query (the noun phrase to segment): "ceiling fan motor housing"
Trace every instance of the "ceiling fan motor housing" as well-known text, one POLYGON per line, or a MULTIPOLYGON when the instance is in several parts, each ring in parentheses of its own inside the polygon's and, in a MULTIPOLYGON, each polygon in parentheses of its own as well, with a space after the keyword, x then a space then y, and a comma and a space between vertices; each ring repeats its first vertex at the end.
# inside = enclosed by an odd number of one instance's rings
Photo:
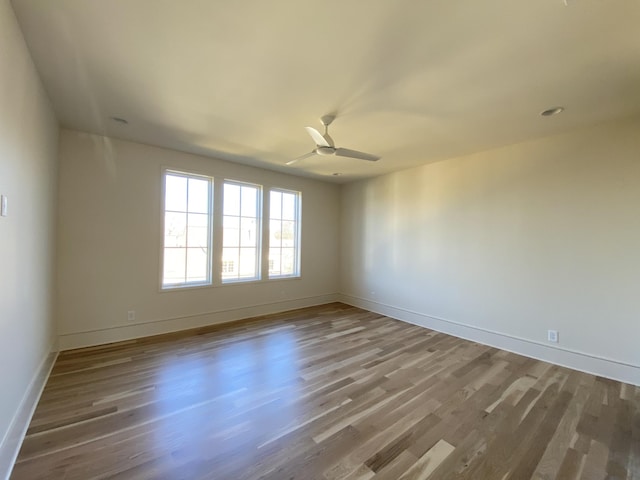
POLYGON ((335 147, 330 147, 320 146, 315 149, 316 154, 321 155, 334 155, 336 150, 335 147))

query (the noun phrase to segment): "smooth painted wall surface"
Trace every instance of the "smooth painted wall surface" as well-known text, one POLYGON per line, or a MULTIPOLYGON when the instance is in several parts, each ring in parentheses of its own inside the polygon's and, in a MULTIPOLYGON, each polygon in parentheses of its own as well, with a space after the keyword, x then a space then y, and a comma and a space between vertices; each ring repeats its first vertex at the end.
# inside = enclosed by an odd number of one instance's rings
POLYGON ((249 316, 273 309, 283 310, 327 301, 327 297, 338 293, 339 186, 150 146, 63 129, 60 141, 58 271, 58 317, 62 348, 111 341, 122 338, 146 335, 249 316), (219 177, 302 191, 302 278, 220 286, 160 291, 160 264, 162 203, 161 188, 163 167, 195 172, 219 177), (135 329, 127 319, 128 310, 136 311, 135 329))
POLYGON ((341 291, 349 297, 468 325, 475 328, 546 344, 548 328, 560 331, 558 347, 640 366, 640 173, 640 122, 637 118, 448 160, 344 186, 342 194, 342 220, 341 291))
POLYGON ((9 2, 0 0, 0 193, 8 198, 8 216, 0 218, 0 445, 6 445, 6 435, 41 364, 50 353, 55 336, 53 317, 53 284, 55 208, 58 127, 47 96, 42 87, 9 2))

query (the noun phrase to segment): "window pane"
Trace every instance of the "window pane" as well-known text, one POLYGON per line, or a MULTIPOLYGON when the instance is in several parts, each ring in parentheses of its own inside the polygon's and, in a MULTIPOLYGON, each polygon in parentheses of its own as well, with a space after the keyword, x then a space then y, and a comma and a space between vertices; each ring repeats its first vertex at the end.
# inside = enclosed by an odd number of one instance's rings
POLYGON ((240 245, 240 221, 239 217, 224 216, 223 221, 223 246, 228 247, 236 247, 240 245))
POLYGON ((288 220, 295 220, 296 216, 296 195, 291 193, 282 193, 282 218, 288 220))
POLYGON ((281 231, 282 245, 284 247, 295 247, 295 223, 291 221, 283 221, 282 224, 282 233, 281 231))
POLYGON ((294 274, 295 270, 295 262, 294 258, 295 250, 292 248, 283 248, 281 253, 282 257, 282 261, 281 274, 284 275, 290 275, 294 274))
POLYGON ((281 275, 280 256, 280 248, 271 248, 269 251, 269 275, 281 275))
POLYGON ((282 226, 282 222, 279 220, 270 220, 269 240, 270 244, 269 242, 270 247, 277 247, 281 246, 282 237, 281 232, 282 226))
POLYGON ((187 213, 165 212, 165 234, 164 247, 182 247, 186 245, 186 227, 187 213))
POLYGON ((236 272, 237 262, 234 260, 223 260, 222 263, 222 273, 225 274, 235 274, 236 272))
POLYGON ((164 261, 163 284, 165 285, 170 284, 183 283, 185 279, 186 253, 186 249, 178 248, 166 248, 164 252, 164 261))
POLYGON ((241 215, 247 217, 256 217, 257 215, 256 204, 257 206, 257 188, 253 187, 246 186, 242 186, 241 193, 241 215))
POLYGON ((278 219, 282 218, 281 211, 281 205, 282 193, 278 191, 270 191, 270 218, 274 219, 278 219))
POLYGON ((233 184, 229 184, 225 183, 224 188, 224 203, 223 205, 224 215, 236 215, 236 216, 240 214, 240 186, 233 184))
POLYGON ((167 174, 165 184, 165 210, 178 211, 186 212, 187 206, 187 178, 184 177, 167 174))
POLYGON ((240 277, 248 278, 252 278, 256 277, 256 252, 254 248, 240 248, 240 266, 239 273, 240 277))
POLYGON ((208 215, 204 214, 190 214, 188 216, 187 245, 189 247, 200 247, 206 249, 208 246, 209 231, 208 220, 208 215))
POLYGON ((238 274, 239 256, 239 249, 235 248, 223 248, 222 261, 223 266, 222 277, 224 279, 230 279, 237 278, 238 274))
POLYGON ((241 220, 241 236, 240 238, 241 246, 248 247, 253 247, 257 246, 257 226, 255 218, 246 218, 242 217, 241 220))
POLYGON ((207 213, 209 209, 209 181, 201 179, 190 178, 188 184, 188 211, 195 213, 207 213))
POLYGON ((206 250, 201 248, 187 248, 187 275, 186 282, 203 282, 207 280, 208 255, 206 250))

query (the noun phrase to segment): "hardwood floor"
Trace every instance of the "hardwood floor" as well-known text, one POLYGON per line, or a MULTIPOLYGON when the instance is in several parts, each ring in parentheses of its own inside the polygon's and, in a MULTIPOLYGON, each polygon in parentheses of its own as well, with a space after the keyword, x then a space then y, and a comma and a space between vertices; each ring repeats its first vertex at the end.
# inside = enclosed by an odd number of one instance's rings
POLYGON ((331 304, 229 325, 61 353, 30 425, 12 479, 305 479, 503 479, 640 478, 640 388, 563 368, 414 326, 341 304, 331 304))

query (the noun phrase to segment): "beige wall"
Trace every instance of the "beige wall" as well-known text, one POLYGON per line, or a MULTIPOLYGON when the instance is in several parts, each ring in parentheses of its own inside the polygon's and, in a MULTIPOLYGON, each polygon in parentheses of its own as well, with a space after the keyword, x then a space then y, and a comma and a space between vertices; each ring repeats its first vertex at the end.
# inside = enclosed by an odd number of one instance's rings
POLYGON ((583 369, 640 383, 640 320, 640 121, 629 120, 453 159, 345 186, 342 193, 342 290, 347 301, 420 324, 583 369), (546 342, 548 328, 560 331, 560 341, 556 346, 546 342))
POLYGON ((0 193, 8 197, 8 216, 0 218, 0 479, 5 475, 21 433, 20 417, 24 407, 29 411, 30 385, 34 385, 36 397, 39 386, 35 380, 48 357, 54 341, 52 277, 54 254, 55 195, 56 163, 58 128, 47 97, 43 90, 10 5, 7 0, 0 0, 0 193))
POLYGON ((61 349, 181 329, 335 300, 338 289, 339 187, 334 185, 150 146, 72 131, 62 130, 60 143, 58 269, 59 308, 58 313, 61 349), (227 178, 302 191, 302 278, 159 292, 161 233, 161 176, 162 166, 227 178), (132 323, 127 321, 127 310, 136 310, 136 320, 132 323))

